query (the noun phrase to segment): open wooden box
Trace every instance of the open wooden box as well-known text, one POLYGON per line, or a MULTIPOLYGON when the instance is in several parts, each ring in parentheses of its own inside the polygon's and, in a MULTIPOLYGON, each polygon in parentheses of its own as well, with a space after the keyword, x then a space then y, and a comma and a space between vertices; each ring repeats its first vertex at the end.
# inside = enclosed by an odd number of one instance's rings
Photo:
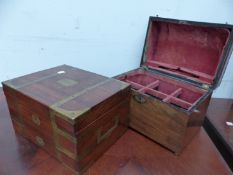
POLYGON ((140 68, 125 73, 116 77, 118 79, 130 83, 132 87, 131 112, 130 126, 134 129, 138 131, 178 154, 198 131, 203 122, 212 92, 220 83, 232 51, 233 31, 233 25, 206 23, 185 21, 155 17, 150 17, 140 68))

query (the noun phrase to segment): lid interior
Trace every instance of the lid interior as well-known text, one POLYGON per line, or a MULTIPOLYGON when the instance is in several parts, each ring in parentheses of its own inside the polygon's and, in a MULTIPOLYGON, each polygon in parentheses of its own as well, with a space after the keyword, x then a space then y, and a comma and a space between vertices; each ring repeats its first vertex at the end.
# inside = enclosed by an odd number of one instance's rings
POLYGON ((164 21, 151 21, 148 32, 144 56, 146 56, 145 63, 143 63, 150 68, 170 73, 190 79, 203 83, 209 84, 213 84, 215 78, 217 73, 218 67, 221 62, 223 58, 223 52, 228 40, 230 36, 230 29, 225 28, 221 27, 214 27, 206 26, 175 23, 164 21))

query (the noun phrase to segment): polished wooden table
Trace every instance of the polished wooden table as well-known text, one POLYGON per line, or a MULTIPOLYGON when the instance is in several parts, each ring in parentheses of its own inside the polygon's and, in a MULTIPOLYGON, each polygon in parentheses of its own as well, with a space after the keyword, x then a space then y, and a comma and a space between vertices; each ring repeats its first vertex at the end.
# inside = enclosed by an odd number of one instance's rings
MULTIPOLYGON (((232 174, 230 170, 217 150, 203 129, 200 132, 195 138, 187 147, 180 156, 175 156, 174 154, 157 144, 137 133, 131 130, 128 130, 125 135, 118 140, 84 175, 177 175, 228 175, 232 174)), ((42 150, 22 137, 14 133, 4 96, 1 90, 0 92, 0 175, 72 175, 73 173, 52 157, 42 150)))
POLYGON ((221 153, 233 171, 233 99, 228 99, 214 98, 212 99, 211 99, 207 114, 206 120, 204 125, 209 135, 214 142, 221 153))

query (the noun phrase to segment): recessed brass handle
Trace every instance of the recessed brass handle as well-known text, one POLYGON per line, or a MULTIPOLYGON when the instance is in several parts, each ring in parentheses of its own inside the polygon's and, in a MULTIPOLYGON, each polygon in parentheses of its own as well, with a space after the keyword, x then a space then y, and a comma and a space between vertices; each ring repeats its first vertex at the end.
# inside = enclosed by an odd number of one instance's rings
POLYGON ((111 127, 108 131, 103 134, 101 132, 101 127, 97 132, 97 144, 101 143, 102 141, 109 137, 114 130, 118 127, 119 122, 119 118, 117 115, 115 118, 115 122, 113 127, 111 127))
POLYGON ((41 147, 43 147, 45 144, 44 140, 40 137, 38 136, 36 136, 35 140, 36 138, 36 144, 41 147))
POLYGON ((32 116, 32 120, 35 125, 40 126, 40 122, 41 123, 38 115, 34 114, 32 116))
POLYGON ((139 103, 145 103, 146 101, 143 95, 139 94, 133 96, 134 100, 138 102, 139 103))

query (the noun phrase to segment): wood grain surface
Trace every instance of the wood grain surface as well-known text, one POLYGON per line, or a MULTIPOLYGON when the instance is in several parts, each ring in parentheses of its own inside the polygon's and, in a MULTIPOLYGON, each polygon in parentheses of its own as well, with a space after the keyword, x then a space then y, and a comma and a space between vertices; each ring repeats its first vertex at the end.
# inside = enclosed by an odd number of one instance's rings
POLYGON ((132 90, 131 106, 130 113, 130 127, 141 133, 164 146, 179 155, 183 150, 190 142, 195 135, 200 129, 203 123, 210 99, 210 96, 206 97, 196 108, 196 112, 187 113, 187 112, 176 109, 169 105, 165 103, 161 102, 155 98, 147 95, 148 94, 140 94, 138 91, 132 90), (144 103, 139 103, 134 97, 140 97, 144 99, 144 103))
MULTIPOLYGON (((113 145, 92 167, 88 169, 85 175, 164 175, 172 175, 176 174, 181 175, 193 175, 204 175, 208 174, 215 175, 228 175, 232 174, 230 170, 203 129, 201 130, 179 157, 173 154, 154 142, 131 130, 130 130, 113 145)), ((0 171, 0 175, 40 175, 44 174, 49 175, 73 175, 72 171, 68 169, 41 149, 36 146, 22 137, 15 134, 12 125, 4 96, 1 90, 0 93, 0 171)))

